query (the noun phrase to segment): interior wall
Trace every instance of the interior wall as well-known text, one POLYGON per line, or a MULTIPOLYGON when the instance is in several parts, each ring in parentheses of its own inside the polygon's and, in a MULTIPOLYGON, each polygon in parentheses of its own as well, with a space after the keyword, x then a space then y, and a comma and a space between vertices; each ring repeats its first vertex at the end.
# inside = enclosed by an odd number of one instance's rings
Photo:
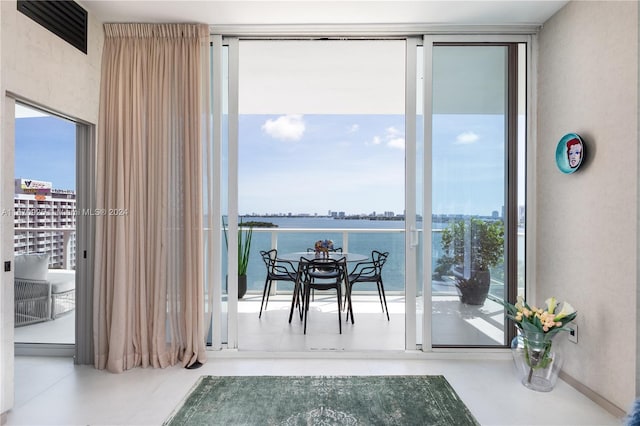
MULTIPOLYGON (((0 85, 2 97, 0 116, 0 212, 13 212, 14 172, 13 160, 14 144, 14 100, 6 96, 7 92, 75 119, 95 124, 98 120, 98 105, 103 34, 102 25, 89 14, 88 37, 88 53, 85 54, 17 11, 16 1, 0 1, 0 85)), ((0 273, 0 318, 2 334, 0 341, 0 412, 4 413, 13 406, 14 375, 13 370, 13 271, 0 273)), ((0 247, 1 261, 13 261, 13 219, 10 214, 0 215, 0 247)))
POLYGON ((563 341, 566 357, 563 372, 622 410, 628 411, 635 397, 636 381, 636 305, 638 241, 638 2, 572 1, 549 20, 539 33, 536 179, 537 213, 536 242, 536 302, 541 306, 550 295, 569 302, 578 310, 578 344, 569 343, 565 334, 556 338, 563 341), (573 132, 580 134, 586 143, 583 165, 573 174, 561 174, 555 163, 556 146, 562 135, 573 132))

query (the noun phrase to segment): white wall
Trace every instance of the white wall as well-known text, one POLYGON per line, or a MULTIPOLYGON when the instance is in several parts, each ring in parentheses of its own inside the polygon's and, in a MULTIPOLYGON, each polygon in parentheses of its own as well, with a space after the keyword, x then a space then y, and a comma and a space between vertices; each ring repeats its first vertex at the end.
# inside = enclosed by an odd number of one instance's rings
POLYGON ((638 2, 593 2, 573 1, 546 22, 539 35, 536 182, 537 207, 536 249, 536 303, 542 304, 549 295, 568 301, 578 310, 579 344, 565 343, 567 357, 564 372, 621 409, 628 410, 635 397, 636 383, 636 316, 638 221, 638 2), (555 149, 560 138, 568 132, 576 132, 586 140, 586 160, 575 174, 563 175, 555 166, 555 149))
MULTIPOLYGON (((88 51, 86 55, 42 27, 16 10, 16 1, 2 0, 0 4, 0 82, 2 100, 0 114, 0 212, 13 210, 13 184, 14 120, 13 99, 4 95, 9 92, 29 101, 88 123, 97 124, 101 58, 103 39, 102 25, 89 14, 89 28, 88 51)), ((13 273, 0 272, 0 353, 0 412, 4 413, 13 406, 14 377, 13 372, 13 273)), ((0 266, 7 260, 13 261, 13 226, 12 217, 0 214, 0 266)))

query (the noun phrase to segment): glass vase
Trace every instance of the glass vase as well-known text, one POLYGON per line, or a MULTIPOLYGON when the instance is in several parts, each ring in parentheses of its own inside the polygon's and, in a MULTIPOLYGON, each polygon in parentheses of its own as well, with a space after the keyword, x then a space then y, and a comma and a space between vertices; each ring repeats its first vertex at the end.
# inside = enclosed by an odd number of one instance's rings
POLYGON ((535 391, 544 392, 549 392, 555 387, 559 373, 563 363, 562 353, 558 345, 553 345, 553 337, 549 338, 545 333, 535 332, 526 332, 524 331, 514 338, 511 345, 513 359, 521 381, 524 386, 535 391))

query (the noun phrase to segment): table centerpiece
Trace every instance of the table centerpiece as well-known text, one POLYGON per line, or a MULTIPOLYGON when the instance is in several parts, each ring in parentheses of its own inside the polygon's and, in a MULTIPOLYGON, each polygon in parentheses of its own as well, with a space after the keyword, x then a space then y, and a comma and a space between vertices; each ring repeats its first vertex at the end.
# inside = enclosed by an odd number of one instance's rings
POLYGON ((330 251, 334 250, 333 241, 326 239, 324 240, 319 240, 315 242, 314 246, 314 250, 316 257, 320 257, 328 258, 330 251))

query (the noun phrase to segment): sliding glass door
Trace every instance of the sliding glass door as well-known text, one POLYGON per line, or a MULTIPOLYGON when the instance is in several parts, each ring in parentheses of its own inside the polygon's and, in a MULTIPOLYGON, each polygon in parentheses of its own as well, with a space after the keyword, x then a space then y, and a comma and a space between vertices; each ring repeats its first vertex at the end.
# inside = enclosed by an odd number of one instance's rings
POLYGON ((430 339, 432 347, 505 347, 512 337, 505 321, 501 299, 512 299, 517 289, 517 232, 524 219, 517 214, 524 211, 524 198, 518 199, 519 182, 524 180, 524 171, 518 174, 518 134, 524 134, 518 119, 518 95, 524 96, 524 90, 517 89, 526 82, 524 68, 517 65, 525 59, 518 44, 497 41, 480 43, 448 41, 435 38, 425 38, 425 51, 431 52, 426 62, 429 69, 428 95, 429 121, 430 165, 431 236, 431 293, 429 307, 431 312, 430 339))
MULTIPOLYGON (((527 37, 471 37, 437 36, 396 40, 252 40, 215 38, 221 62, 214 70, 214 87, 224 98, 214 110, 215 161, 220 169, 218 210, 213 213, 214 246, 220 248, 214 273, 213 347, 248 348, 253 337, 259 346, 284 340, 264 333, 283 333, 282 324, 270 329, 267 322, 279 314, 278 296, 290 294, 291 286, 276 284, 268 310, 258 320, 265 270, 258 251, 276 248, 281 252, 303 251, 319 238, 329 238, 346 251, 367 253, 380 247, 391 252, 385 286, 395 304, 394 339, 393 346, 361 347, 332 340, 324 349, 339 350, 430 349, 436 347, 506 347, 511 338, 500 302, 523 291, 524 159, 527 37), (226 274, 238 268, 236 245, 241 222, 276 224, 272 229, 254 229, 245 293, 239 294, 236 274, 226 274), (255 323, 258 334, 251 338, 245 325, 255 323), (217 233, 216 225, 224 223, 228 234, 217 233)), ((315 346, 307 343, 289 350, 307 350, 315 346)), ((363 329, 361 321, 351 330, 355 333, 363 329)), ((263 350, 288 350, 277 344, 275 348, 263 350)))
POLYGON ((305 338, 297 321, 286 327, 287 338, 283 339, 283 324, 287 324, 292 285, 284 282, 274 283, 267 307, 258 318, 265 281, 265 266, 258 252, 276 248, 279 254, 305 252, 319 240, 331 239, 335 248, 371 259, 372 250, 390 253, 382 273, 387 301, 395 307, 402 303, 405 289, 404 258, 404 228, 405 102, 405 40, 330 40, 240 40, 238 75, 238 222, 254 222, 252 249, 248 259, 246 293, 239 302, 239 348, 253 350, 281 350, 284 344, 290 350, 401 350, 405 348, 403 306, 398 317, 388 320, 380 307, 375 283, 362 283, 354 287, 355 325, 345 324, 342 338, 336 339, 332 324, 325 328, 320 321, 335 317, 335 303, 312 303, 309 330, 305 338), (365 335, 384 328, 385 338, 368 340, 365 335), (276 225, 277 229, 257 227, 262 225, 276 225))

